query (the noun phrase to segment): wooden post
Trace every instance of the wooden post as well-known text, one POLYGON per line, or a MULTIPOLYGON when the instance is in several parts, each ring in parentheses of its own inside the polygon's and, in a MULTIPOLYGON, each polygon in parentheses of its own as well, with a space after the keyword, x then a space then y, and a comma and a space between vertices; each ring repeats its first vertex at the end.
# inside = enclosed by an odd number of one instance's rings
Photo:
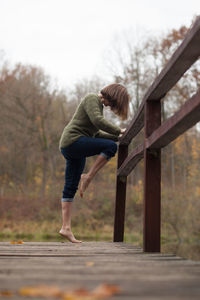
MULTIPOLYGON (((124 177, 117 176, 116 183, 116 196, 115 209, 114 228, 114 232, 113 241, 116 242, 123 242, 124 234, 124 230, 125 212, 126 192, 126 190, 127 176, 122 176, 124 177)), ((128 145, 119 145, 118 154, 118 164, 117 168, 119 168, 128 155, 128 145)))
MULTIPOLYGON (((144 142, 144 207, 144 217, 143 248, 144 252, 160 252, 160 232, 161 208, 160 210, 161 202, 161 149, 146 149, 146 146, 144 142)), ((147 101, 145 104, 145 138, 149 137, 155 129, 159 127, 161 123, 161 105, 160 101, 154 101, 147 101)))

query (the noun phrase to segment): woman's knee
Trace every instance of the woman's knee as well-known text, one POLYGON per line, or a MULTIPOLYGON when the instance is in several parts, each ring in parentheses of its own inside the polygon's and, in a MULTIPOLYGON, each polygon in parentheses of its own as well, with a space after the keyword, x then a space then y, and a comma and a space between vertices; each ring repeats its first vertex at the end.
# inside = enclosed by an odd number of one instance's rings
POLYGON ((117 144, 113 141, 111 141, 111 145, 110 146, 113 154, 115 155, 117 151, 117 144))
POLYGON ((109 143, 108 141, 106 148, 105 146, 105 149, 101 152, 104 153, 108 160, 112 157, 114 157, 117 151, 117 145, 114 141, 110 140, 109 139, 109 143))

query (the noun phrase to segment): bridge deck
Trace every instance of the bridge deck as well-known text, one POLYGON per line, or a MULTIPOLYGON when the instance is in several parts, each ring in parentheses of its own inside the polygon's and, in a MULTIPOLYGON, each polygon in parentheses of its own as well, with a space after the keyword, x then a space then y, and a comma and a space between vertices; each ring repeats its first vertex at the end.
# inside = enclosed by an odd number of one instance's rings
MULTIPOLYGON (((51 284, 56 285, 61 289, 76 289, 82 287, 91 290, 103 283, 119 285, 121 292, 109 298, 121 300, 132 299, 150 299, 154 300, 159 299, 200 299, 200 262, 195 262, 177 257, 175 255, 155 253, 143 253, 141 249, 130 244, 126 243, 98 242, 84 242, 81 244, 74 244, 67 242, 26 242, 23 244, 11 244, 8 242, 0 242, 0 291, 6 290, 13 291, 14 295, 8 299, 25 299, 26 297, 18 295, 18 290, 25 286, 44 284, 49 285, 51 284)), ((8 297, 3 296, 7 300, 8 297)))

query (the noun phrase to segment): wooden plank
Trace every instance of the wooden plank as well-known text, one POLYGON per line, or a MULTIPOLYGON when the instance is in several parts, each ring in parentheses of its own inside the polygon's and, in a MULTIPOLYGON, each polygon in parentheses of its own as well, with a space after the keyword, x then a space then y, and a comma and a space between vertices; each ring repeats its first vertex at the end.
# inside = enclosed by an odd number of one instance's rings
POLYGON ((133 137, 143 128, 143 124, 144 116, 143 111, 145 102, 151 100, 159 100, 163 98, 166 94, 177 82, 182 76, 200 56, 200 18, 199 16, 190 31, 186 35, 182 43, 174 53, 169 61, 150 87, 144 97, 140 106, 139 110, 131 123, 128 127, 126 132, 123 136, 120 141, 121 144, 129 144, 133 137))
POLYGON ((193 126, 199 121, 200 121, 200 88, 197 93, 192 97, 188 100, 186 102, 180 109, 178 112, 177 112, 171 117, 164 122, 158 129, 154 131, 150 137, 146 140, 146 147, 149 148, 160 148, 166 146, 180 135, 193 126))
POLYGON ((141 248, 128 243, 96 242, 84 242, 80 244, 73 244, 69 242, 26 242, 20 245, 12 245, 8 242, 0 242, 0 292, 7 290, 13 293, 12 297, 4 296, 0 297, 2 299, 21 299, 25 300, 36 299, 61 299, 61 297, 52 297, 45 295, 32 297, 26 296, 20 296, 18 292, 22 287, 29 286, 34 287, 39 285, 56 286, 61 292, 84 288, 91 291, 101 284, 113 284, 118 286, 120 290, 119 294, 107 298, 110 299, 124 300, 141 299, 152 299, 156 300, 177 299, 186 299, 195 300, 199 299, 200 291, 199 278, 200 266, 199 262, 195 262, 183 259, 172 254, 155 254, 143 253, 141 248), (29 253, 36 256, 34 257, 1 256, 1 252, 9 254, 20 250, 25 253, 29 253), (61 255, 64 253, 72 253, 73 257, 57 257, 53 255, 61 255), (53 254, 49 257, 44 256, 46 253, 53 254), (43 257, 38 256, 39 253, 44 253, 43 257))
POLYGON ((190 31, 189 30, 180 46, 178 48, 174 53, 171 58, 166 65, 152 85, 147 92, 144 98, 147 100, 160 100, 177 82, 182 76, 200 56, 200 18, 199 16, 190 31))
POLYGON ((137 164, 144 156, 144 146, 145 145, 141 144, 135 148, 128 156, 124 161, 120 168, 118 169, 117 174, 119 176, 128 176, 133 169, 134 169, 137 164))
MULTIPOLYGON (((116 183, 116 196, 115 207, 114 228, 113 241, 116 242, 123 242, 124 236, 124 229, 125 213, 126 193, 127 177, 120 178, 122 177, 117 176, 116 183)), ((118 168, 119 168, 126 158, 128 154, 128 145, 119 145, 118 154, 118 168)))
MULTIPOLYGON (((143 232, 143 250, 146 252, 160 252, 160 230, 161 210, 160 212, 161 204, 161 152, 159 148, 153 153, 150 152, 150 150, 146 149, 146 142, 145 142, 144 157, 144 203, 143 201, 144 209, 144 217, 143 219, 144 223, 143 232)), ((145 141, 151 134, 154 130, 160 126, 161 122, 161 105, 160 101, 148 101, 145 105, 145 141)))
POLYGON ((141 130, 144 126, 144 100, 143 100, 136 113, 136 114, 132 120, 127 127, 127 129, 125 133, 123 134, 122 138, 121 138, 119 143, 122 145, 129 145, 131 141, 141 130))

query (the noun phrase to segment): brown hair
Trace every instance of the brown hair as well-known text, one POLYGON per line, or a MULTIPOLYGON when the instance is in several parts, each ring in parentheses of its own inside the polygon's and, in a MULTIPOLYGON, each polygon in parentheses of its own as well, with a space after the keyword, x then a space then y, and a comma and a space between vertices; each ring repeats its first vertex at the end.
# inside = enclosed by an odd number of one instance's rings
POLYGON ((100 91, 103 97, 108 100, 110 106, 112 111, 115 113, 123 120, 127 119, 128 115, 129 101, 130 97, 126 89, 123 85, 119 84, 111 84, 107 86, 106 86, 100 91))

